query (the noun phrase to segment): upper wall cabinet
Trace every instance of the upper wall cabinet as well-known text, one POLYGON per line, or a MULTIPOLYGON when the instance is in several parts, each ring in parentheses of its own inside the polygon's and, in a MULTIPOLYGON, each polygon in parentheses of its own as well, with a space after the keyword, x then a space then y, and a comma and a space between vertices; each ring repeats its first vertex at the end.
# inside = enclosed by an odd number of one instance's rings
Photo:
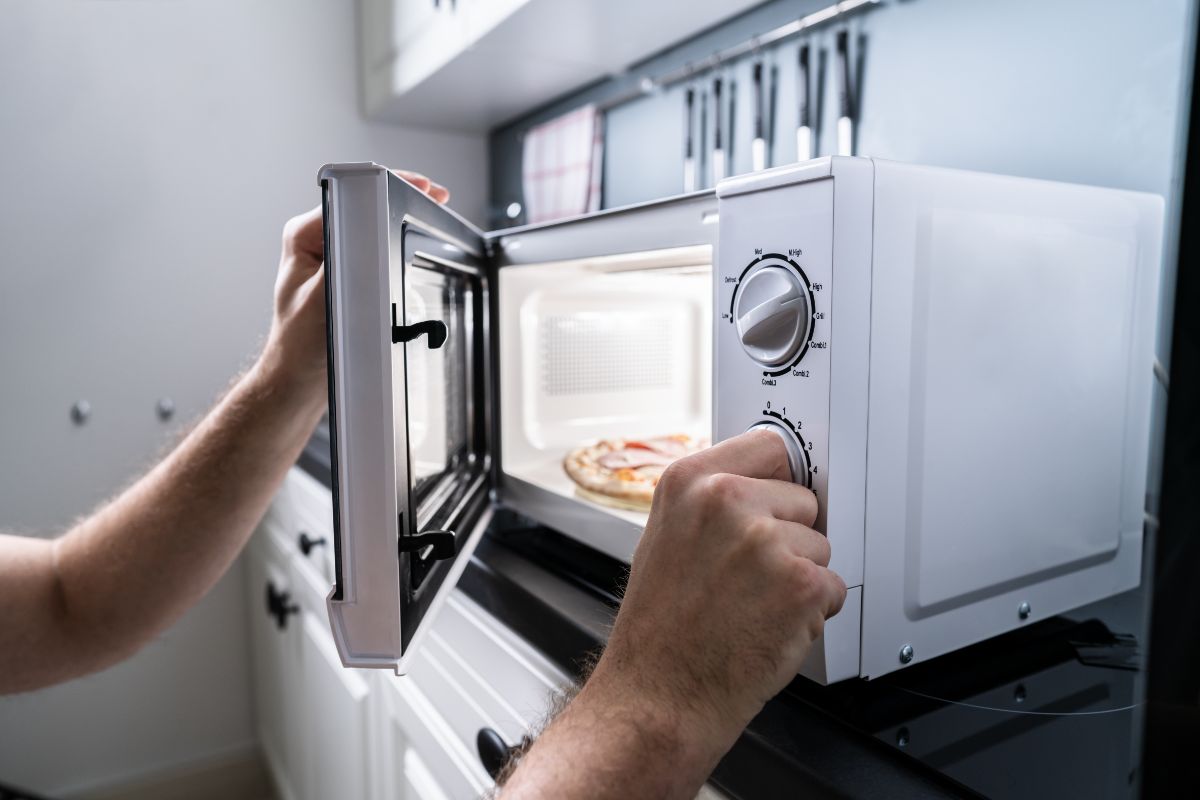
POLYGON ((369 118, 467 131, 484 131, 580 86, 624 70, 636 62, 758 4, 762 0, 596 0, 361 0, 363 92, 366 112, 369 118))

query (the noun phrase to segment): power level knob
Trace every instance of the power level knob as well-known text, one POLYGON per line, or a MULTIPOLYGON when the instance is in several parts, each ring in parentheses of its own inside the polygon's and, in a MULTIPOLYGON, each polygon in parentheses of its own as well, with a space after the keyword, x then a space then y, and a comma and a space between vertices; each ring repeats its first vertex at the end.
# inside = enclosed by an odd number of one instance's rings
POLYGON ((769 430, 779 436, 785 445, 792 481, 804 485, 808 484, 806 479, 807 471, 804 467, 804 458, 799 443, 793 435, 782 426, 773 422, 765 421, 751 426, 750 430, 769 430))
POLYGON ((735 303, 734 313, 737 330, 743 347, 751 358, 768 367, 778 367, 789 361, 799 349, 807 332, 811 314, 804 285, 794 270, 781 266, 767 266, 753 273, 739 289, 735 303))

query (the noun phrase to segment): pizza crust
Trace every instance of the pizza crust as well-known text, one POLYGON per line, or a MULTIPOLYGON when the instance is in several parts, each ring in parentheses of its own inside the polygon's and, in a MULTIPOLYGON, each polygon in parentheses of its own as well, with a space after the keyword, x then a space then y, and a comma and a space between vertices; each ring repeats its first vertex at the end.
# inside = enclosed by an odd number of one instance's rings
POLYGON ((606 506, 621 510, 645 513, 649 512, 651 505, 650 501, 632 500, 627 500, 615 497, 611 497, 595 492, 590 491, 577 484, 575 488, 576 494, 581 498, 597 504, 606 506))

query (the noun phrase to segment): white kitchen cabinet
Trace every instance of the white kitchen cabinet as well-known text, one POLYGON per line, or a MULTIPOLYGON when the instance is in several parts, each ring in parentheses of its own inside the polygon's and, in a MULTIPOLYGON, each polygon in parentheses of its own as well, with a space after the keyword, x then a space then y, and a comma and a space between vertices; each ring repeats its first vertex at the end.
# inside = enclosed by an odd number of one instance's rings
POLYGON ((249 547, 248 578, 257 726, 262 748, 282 800, 322 800, 333 797, 370 800, 453 800, 477 797, 493 785, 476 749, 480 730, 491 730, 511 746, 544 721, 556 692, 568 687, 570 678, 527 642, 460 591, 452 594, 435 620, 408 675, 399 677, 384 671, 347 669, 342 665, 330 632, 326 601, 332 578, 332 554, 327 546, 312 547, 306 555, 298 544, 301 532, 314 539, 331 536, 332 503, 329 491, 301 470, 291 470, 249 547), (268 611, 268 591, 275 593, 274 611, 268 611))
POLYGON ((301 664, 303 702, 304 782, 306 800, 323 800, 327 798, 370 798, 371 768, 368 746, 370 734, 368 723, 368 685, 363 676, 342 666, 330 635, 327 620, 305 610, 301 630, 301 664))
POLYGON ((272 528, 272 522, 269 518, 260 527, 250 548, 247 574, 256 725, 263 752, 276 784, 281 800, 301 800, 300 786, 296 778, 303 763, 300 720, 297 713, 301 706, 302 690, 295 667, 300 655, 299 626, 294 614, 286 611, 294 606, 292 579, 288 565, 289 555, 282 545, 282 534, 272 528), (268 596, 276 597, 276 613, 270 613, 268 596))
POLYGON ((758 4, 762 0, 664 0, 652 3, 636 0, 438 0, 362 0, 361 70, 365 111, 370 118, 468 131, 483 131, 580 86, 623 71, 636 62, 758 4))
POLYGON ((478 797, 493 784, 479 764, 477 755, 465 747, 434 707, 433 702, 407 677, 384 676, 379 685, 378 701, 382 710, 382 724, 378 731, 384 768, 384 789, 387 796, 415 800, 445 796, 453 799, 478 797))

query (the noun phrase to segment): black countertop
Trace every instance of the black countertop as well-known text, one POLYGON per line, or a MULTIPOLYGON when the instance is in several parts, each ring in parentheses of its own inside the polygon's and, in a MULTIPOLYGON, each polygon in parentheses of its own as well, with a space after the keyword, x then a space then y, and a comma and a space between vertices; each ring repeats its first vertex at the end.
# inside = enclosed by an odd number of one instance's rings
MULTIPOLYGON (((1114 637, 1099 620, 1057 617, 874 681, 848 681, 825 688, 800 677, 766 706, 714 772, 712 782, 735 798, 769 797, 800 790, 815 797, 1089 797, 1131 797, 1135 747, 1137 658, 1128 641, 1114 637)), ((625 566, 510 512, 501 511, 463 576, 459 587, 573 675, 601 648, 614 615, 625 566)))
MULTIPOLYGON (((933 798, 942 797, 1133 797, 1140 708, 1139 658, 1130 640, 1116 637, 1089 610, 1069 617, 1054 618, 878 679, 848 681, 825 688, 800 677, 766 706, 715 770, 710 781, 733 798, 756 798, 803 793, 807 797, 933 798)), ((568 672, 576 675, 601 649, 615 614, 627 566, 505 509, 499 510, 460 580, 459 588, 568 672)), ((1109 602, 1097 612, 1118 630, 1133 628, 1141 597, 1133 593, 1109 602)), ((317 436, 299 465, 329 485, 328 442, 317 436)))

